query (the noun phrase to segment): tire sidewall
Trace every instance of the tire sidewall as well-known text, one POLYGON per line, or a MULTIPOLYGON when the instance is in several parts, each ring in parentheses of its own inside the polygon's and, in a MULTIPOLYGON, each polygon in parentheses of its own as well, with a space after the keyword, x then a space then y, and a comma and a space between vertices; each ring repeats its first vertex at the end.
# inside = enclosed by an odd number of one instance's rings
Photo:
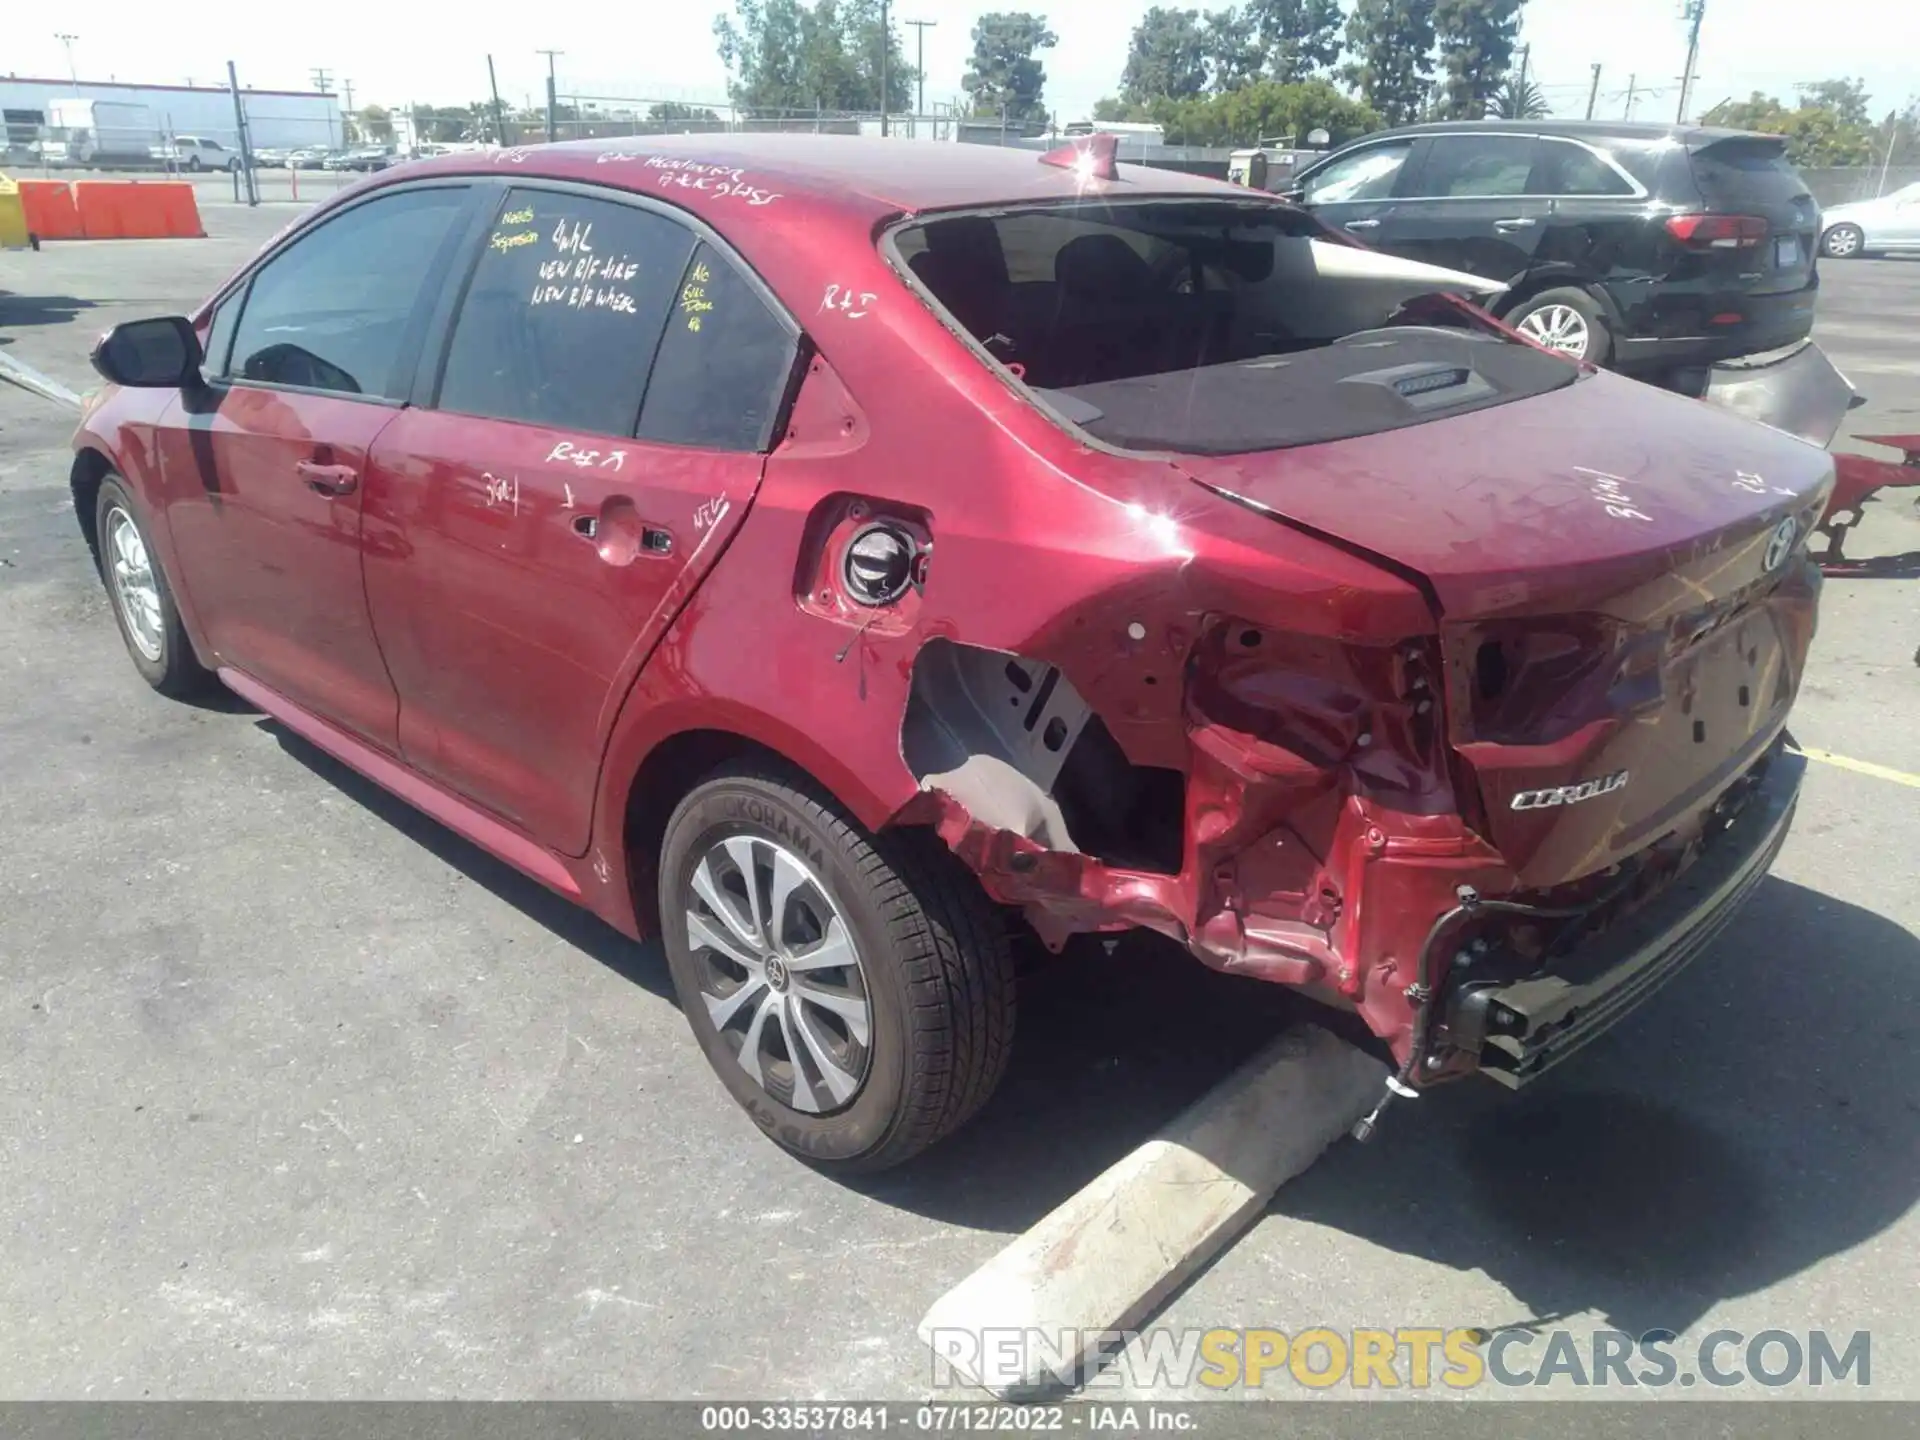
POLYGON ((99 542, 98 567, 118 629, 130 659, 150 685, 159 688, 168 682, 184 638, 173 597, 147 520, 118 476, 109 475, 100 485, 95 508, 95 532, 99 542), (115 510, 124 512, 137 527, 156 581, 160 599, 161 617, 160 656, 152 661, 142 654, 134 641, 111 570, 108 518, 115 510))
POLYGON ((1557 304, 1580 312, 1588 327, 1589 335, 1587 353, 1578 359, 1583 363, 1603 365, 1611 353, 1611 336, 1600 308, 1593 299, 1582 291, 1571 288, 1561 288, 1542 292, 1528 298, 1511 312, 1506 323, 1517 329, 1521 321, 1534 312, 1557 304))
POLYGON ((680 1005, 705 1055, 733 1097, 773 1141, 804 1159, 826 1163, 853 1161, 879 1148, 900 1123, 906 1090, 909 1001, 884 919, 844 842, 786 799, 779 786, 749 776, 722 776, 703 784, 682 801, 669 822, 661 855, 659 897, 662 937, 680 1005), (860 958, 871 1007, 871 1042, 868 1072, 851 1105, 829 1116, 806 1115, 782 1104, 743 1073, 709 1016, 701 996, 699 970, 687 943, 686 912, 691 876, 699 860, 721 839, 740 834, 763 836, 798 854, 823 884, 849 929, 860 958))

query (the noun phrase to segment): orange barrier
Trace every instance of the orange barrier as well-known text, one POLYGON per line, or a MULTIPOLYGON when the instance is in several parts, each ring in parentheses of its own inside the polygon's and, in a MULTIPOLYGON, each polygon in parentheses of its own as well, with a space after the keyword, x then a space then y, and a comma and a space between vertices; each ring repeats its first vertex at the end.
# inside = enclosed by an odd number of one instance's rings
POLYGON ((21 179, 17 182, 28 231, 43 240, 81 238, 83 233, 79 217, 68 182, 45 179, 21 179))
POLYGON ((84 238, 198 238, 205 234, 199 216, 193 186, 187 182, 100 181, 83 180, 72 182, 73 199, 84 238))

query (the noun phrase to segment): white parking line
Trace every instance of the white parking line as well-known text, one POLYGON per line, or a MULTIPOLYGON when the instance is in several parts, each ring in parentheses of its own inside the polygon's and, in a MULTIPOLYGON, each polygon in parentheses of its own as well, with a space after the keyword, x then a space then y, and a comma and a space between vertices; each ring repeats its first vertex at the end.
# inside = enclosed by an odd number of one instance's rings
POLYGON ((1814 761, 1920 790, 1920 776, 1893 768, 1850 758, 1817 747, 1794 747, 1794 752, 1814 761))

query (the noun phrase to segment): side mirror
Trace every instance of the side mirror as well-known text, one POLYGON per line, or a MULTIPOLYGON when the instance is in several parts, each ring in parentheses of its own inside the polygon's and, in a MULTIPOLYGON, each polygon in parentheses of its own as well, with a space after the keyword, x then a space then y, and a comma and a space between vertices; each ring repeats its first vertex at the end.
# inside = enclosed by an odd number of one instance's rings
POLYGON ((91 361, 96 371, 111 383, 134 388, 188 388, 200 384, 203 355, 198 336, 187 318, 175 316, 125 322, 106 333, 92 350, 91 361))

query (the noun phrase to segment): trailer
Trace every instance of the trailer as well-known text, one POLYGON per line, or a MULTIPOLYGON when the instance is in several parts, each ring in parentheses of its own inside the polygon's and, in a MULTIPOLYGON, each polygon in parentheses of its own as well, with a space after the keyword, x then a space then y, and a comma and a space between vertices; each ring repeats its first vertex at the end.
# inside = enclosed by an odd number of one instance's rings
POLYGON ((95 99, 63 98, 51 101, 48 108, 49 137, 45 146, 49 161, 90 169, 155 169, 162 137, 150 107, 143 104, 95 99))

